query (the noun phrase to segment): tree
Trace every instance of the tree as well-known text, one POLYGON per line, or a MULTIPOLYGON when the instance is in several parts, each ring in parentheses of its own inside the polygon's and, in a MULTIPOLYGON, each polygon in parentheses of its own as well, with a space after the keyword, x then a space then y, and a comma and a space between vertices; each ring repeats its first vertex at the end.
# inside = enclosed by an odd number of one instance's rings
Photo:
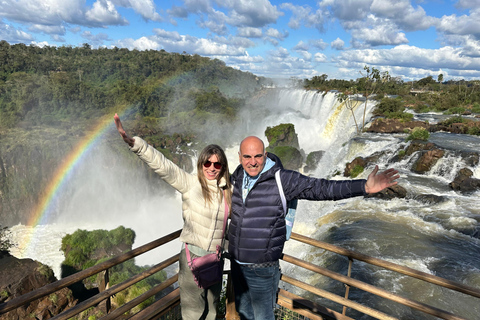
POLYGON ((365 65, 364 69, 365 73, 364 75, 360 70, 360 74, 364 77, 359 80, 360 84, 362 90, 363 88, 365 98, 366 98, 364 107, 363 120, 362 128, 366 127, 365 126, 366 110, 367 109, 368 97, 375 94, 379 87, 379 83, 382 83, 390 81, 391 77, 387 71, 380 73, 380 71, 373 67, 371 68, 365 65))
POLYGON ((444 78, 443 74, 439 74, 437 80, 439 83, 442 83, 444 78))
POLYGON ((354 109, 357 105, 356 101, 354 102, 350 97, 348 93, 340 93, 337 98, 340 103, 344 103, 345 107, 351 111, 352 115, 353 116, 357 131, 357 134, 360 134, 360 130, 354 113, 354 109))

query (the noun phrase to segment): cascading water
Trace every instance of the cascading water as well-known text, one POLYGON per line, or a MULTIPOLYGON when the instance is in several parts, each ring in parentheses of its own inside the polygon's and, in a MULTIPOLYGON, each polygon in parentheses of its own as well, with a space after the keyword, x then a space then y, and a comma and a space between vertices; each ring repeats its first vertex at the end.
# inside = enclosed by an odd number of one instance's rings
MULTIPOLYGON (((399 184, 407 189, 408 198, 389 200, 355 198, 336 202, 330 201, 319 202, 299 201, 294 231, 323 241, 479 288, 480 284, 480 192, 466 195, 452 191, 448 185, 459 170, 466 166, 455 151, 478 151, 480 139, 472 136, 434 133, 429 140, 446 149, 446 154, 429 173, 421 175, 411 172, 410 167, 416 156, 407 157, 398 162, 390 162, 400 147, 405 145, 405 135, 356 134, 357 130, 351 111, 337 101, 335 92, 327 93, 297 89, 268 89, 249 100, 237 128, 231 130, 230 145, 226 150, 232 172, 238 163, 238 143, 247 135, 258 135, 267 143, 264 133, 266 127, 286 123, 294 123, 300 146, 307 153, 320 150, 326 151, 313 176, 332 179, 345 179, 338 172, 343 172, 346 163, 358 156, 368 156, 378 151, 384 151, 377 163, 382 170, 392 166, 400 171, 399 184), (418 200, 417 196, 426 194, 439 196, 442 200, 434 203, 418 200)), ((17 252, 17 256, 34 258, 57 269, 63 257, 54 258, 46 253, 56 251, 43 243, 60 243, 58 238, 76 229, 110 229, 122 225, 135 229, 137 236, 135 247, 181 228, 181 200, 171 192, 157 192, 145 185, 144 172, 127 164, 121 159, 115 159, 115 169, 95 168, 97 163, 112 163, 112 158, 119 158, 106 147, 99 147, 98 151, 80 172, 77 181, 78 188, 71 187, 67 203, 51 221, 51 225, 37 227, 37 247, 32 240, 28 249, 17 252), (56 238, 40 242, 40 234, 56 238)), ((469 319, 479 319, 480 307, 477 300, 460 294, 447 293, 435 286, 370 267, 355 262, 352 275, 356 278, 405 296, 454 313, 469 319)), ((285 252, 311 262, 346 274, 347 262, 320 250, 305 248, 291 240, 286 243, 285 252)), ((430 319, 429 317, 387 301, 379 300, 351 287, 350 298, 384 311, 401 319, 430 319)), ((295 277, 311 284, 343 295, 345 287, 326 278, 296 269, 295 277)), ((354 111, 356 121, 361 127, 365 104, 361 101, 354 111)), ((136 264, 150 264, 159 262, 163 253, 157 253, 136 264)), ((19 226, 11 228, 17 238, 28 232, 27 227, 19 226)), ((371 115, 374 103, 370 101, 366 106, 367 120, 371 115)), ((319 299, 322 304, 337 310, 342 308, 319 299)), ((470 167, 476 178, 480 178, 480 168, 470 167)), ((170 249, 170 255, 180 250, 177 242, 170 249)), ((373 168, 367 168, 359 178, 366 178, 373 168)), ((434 115, 428 118, 432 124, 436 119, 434 115)), ((293 267, 282 263, 285 270, 293 267)), ((355 313, 346 314, 358 318, 355 313)), ((118 144, 124 143, 118 137, 118 144)))

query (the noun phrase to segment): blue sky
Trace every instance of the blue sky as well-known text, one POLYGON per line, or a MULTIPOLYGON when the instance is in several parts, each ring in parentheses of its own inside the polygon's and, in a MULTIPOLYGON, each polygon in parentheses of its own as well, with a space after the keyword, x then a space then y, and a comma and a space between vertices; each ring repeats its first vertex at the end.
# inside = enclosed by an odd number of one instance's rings
POLYGON ((262 0, 184 0, 164 1, 142 0, 4 0, 0 2, 0 39, 12 44, 21 43, 43 46, 80 46, 87 42, 93 47, 122 47, 141 50, 160 50, 199 55, 222 60, 229 66, 261 76, 280 78, 309 78, 327 73, 329 79, 357 79, 366 64, 406 81, 443 74, 445 80, 480 79, 480 0, 461 0, 457 1, 439 0, 330 0, 314 1, 300 0, 291 2, 262 0))

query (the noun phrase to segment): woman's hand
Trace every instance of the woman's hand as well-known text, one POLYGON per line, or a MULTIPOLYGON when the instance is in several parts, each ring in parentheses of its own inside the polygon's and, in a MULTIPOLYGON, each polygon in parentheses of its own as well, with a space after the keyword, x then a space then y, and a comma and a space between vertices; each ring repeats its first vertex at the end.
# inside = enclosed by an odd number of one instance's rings
POLYGON ((133 147, 135 142, 134 138, 132 138, 128 136, 123 128, 122 124, 119 117, 117 113, 114 116, 115 125, 116 125, 118 131, 122 137, 125 142, 131 147, 133 147))

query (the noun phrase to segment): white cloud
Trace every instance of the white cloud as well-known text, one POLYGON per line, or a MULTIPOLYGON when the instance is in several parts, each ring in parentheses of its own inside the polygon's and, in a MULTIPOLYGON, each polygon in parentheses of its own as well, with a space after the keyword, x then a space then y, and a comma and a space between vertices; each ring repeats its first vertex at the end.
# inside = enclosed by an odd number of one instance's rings
POLYGON ((330 43, 331 47, 337 50, 342 50, 344 49, 344 45, 345 45, 344 41, 339 38, 336 39, 330 43))
POLYGON ((66 31, 64 26, 62 25, 42 25, 34 24, 29 27, 29 31, 36 33, 44 33, 54 35, 65 35, 66 31))
POLYGON ((279 17, 284 14, 280 11, 267 0, 214 0, 218 5, 229 9, 229 24, 240 27, 263 27, 269 24, 276 22, 279 17))
POLYGON ((322 53, 315 53, 314 58, 315 61, 318 62, 327 62, 328 59, 326 55, 322 53))
POLYGON ((106 24, 107 25, 129 25, 128 21, 119 14, 114 5, 110 0, 97 0, 93 5, 91 9, 86 11, 85 16, 87 20, 91 22, 95 25, 101 26, 106 24))
POLYGON ((237 29, 237 32, 239 36, 251 38, 260 38, 262 35, 262 30, 259 28, 246 27, 242 27, 237 29))
POLYGON ((308 6, 301 6, 295 5, 291 3, 283 3, 280 8, 292 11, 292 16, 288 24, 289 27, 293 29, 298 29, 303 26, 316 28, 320 32, 324 32, 325 30, 324 24, 326 23, 329 17, 329 12, 327 11, 318 10, 313 13, 313 9, 308 6))
POLYGON ((12 21, 30 24, 57 25, 64 22, 73 23, 83 20, 84 11, 82 1, 78 0, 45 0, 41 1, 33 0, 20 0, 16 1, 0 1, 0 16, 4 17, 12 21))
POLYGON ((462 55, 470 56, 471 57, 475 57, 479 58, 480 56, 480 41, 476 40, 471 37, 466 37, 465 41, 463 45, 462 55))
POLYGON ((29 42, 34 40, 33 36, 8 24, 3 24, 1 20, 0 21, 0 39, 5 40, 8 42, 13 43, 29 42))
MULTIPOLYGON (((236 47, 227 43, 218 42, 213 40, 195 37, 187 35, 180 35, 175 32, 170 32, 160 29, 155 29, 156 36, 143 37, 136 40, 132 39, 125 39, 114 44, 118 47, 126 47, 131 49, 146 50, 154 49, 155 50, 163 49, 169 52, 177 52, 181 53, 185 51, 190 54, 198 54, 204 56, 240 56, 245 54, 245 48, 241 47, 236 47)), ((222 41, 226 41, 223 37, 222 41)))
POLYGON ((298 51, 308 51, 309 49, 308 44, 302 41, 299 41, 296 46, 293 47, 293 50, 298 51))
POLYGON ((274 45, 278 45, 280 41, 283 41, 287 36, 288 38, 288 31, 286 31, 283 33, 278 30, 273 28, 269 28, 269 29, 265 31, 265 33, 264 40, 268 41, 274 45))
POLYGON ((46 41, 38 42, 38 43, 34 41, 32 41, 31 45, 33 45, 41 48, 47 46, 53 46, 51 45, 47 42, 46 41))
POLYGON ((309 43, 314 47, 320 50, 325 50, 329 45, 329 44, 325 42, 321 39, 319 40, 309 40, 309 43))
POLYGON ((200 27, 205 28, 207 28, 212 32, 216 34, 223 35, 227 35, 228 31, 226 24, 226 20, 228 19, 224 13, 220 11, 212 10, 208 15, 206 20, 202 17, 203 18, 196 22, 200 27))
POLYGON ((409 0, 373 0, 373 1, 370 7, 371 13, 381 19, 385 19, 385 23, 391 23, 400 29, 407 31, 423 30, 427 29, 433 25, 436 19, 427 16, 425 10, 419 5, 416 9, 411 5, 409 0))
POLYGON ((383 26, 372 28, 365 28, 357 29, 352 31, 352 37, 354 37, 356 41, 361 41, 365 43, 369 46, 392 45, 406 44, 408 41, 404 33, 398 32, 392 29, 388 26, 383 26))
POLYGON ((438 49, 426 49, 405 45, 401 45, 391 49, 377 50, 367 49, 369 50, 356 50, 344 51, 336 58, 336 62, 343 66, 350 66, 367 65, 396 67, 403 68, 417 68, 425 70, 437 70, 441 68, 460 71, 475 72, 480 70, 480 58, 473 58, 462 55, 462 49, 450 47, 445 47, 438 49))
POLYGON ((162 19, 158 13, 156 12, 156 8, 155 3, 151 0, 116 0, 118 1, 113 0, 117 5, 124 7, 131 7, 134 11, 138 13, 146 20, 158 21, 162 21, 162 19))
POLYGON ((152 30, 154 31, 154 33, 160 38, 162 38, 174 41, 180 41, 183 39, 177 31, 168 31, 161 29, 156 28, 152 30))
POLYGON ((89 31, 84 31, 81 35, 84 39, 88 40, 88 43, 95 47, 98 47, 104 44, 104 42, 109 40, 109 38, 107 34, 103 33, 99 33, 95 35, 93 34, 89 31))
POLYGON ((459 0, 456 4, 457 7, 461 9, 480 9, 480 2, 477 0, 459 0))
POLYGON ((226 44, 234 47, 241 48, 247 48, 254 47, 255 43, 251 40, 247 38, 243 37, 227 36, 229 37, 215 37, 213 40, 216 42, 226 44))
POLYGON ((444 16, 438 21, 437 28, 438 30, 447 34, 466 35, 470 35, 474 36, 478 40, 480 40, 480 11, 474 11, 470 16, 464 15, 457 17, 456 15, 444 16))

